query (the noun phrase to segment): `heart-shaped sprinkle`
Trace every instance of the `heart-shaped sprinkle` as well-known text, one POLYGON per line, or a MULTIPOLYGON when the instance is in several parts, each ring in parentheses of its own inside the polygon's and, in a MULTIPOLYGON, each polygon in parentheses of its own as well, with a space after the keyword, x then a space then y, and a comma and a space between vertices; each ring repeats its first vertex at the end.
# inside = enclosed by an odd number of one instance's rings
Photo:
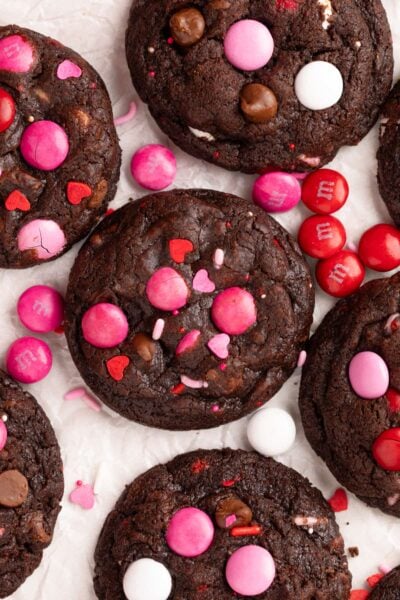
POLYGON ((119 382, 123 379, 125 370, 128 366, 130 362, 129 357, 124 355, 119 355, 107 360, 106 365, 108 371, 110 375, 114 380, 119 382))
POLYGON ((210 293, 214 292, 216 287, 213 281, 209 277, 207 270, 201 268, 196 274, 193 281, 193 289, 200 292, 206 293, 210 293))
POLYGON ((18 190, 14 190, 14 191, 10 193, 5 202, 5 206, 7 210, 11 211, 16 210, 20 210, 26 212, 30 210, 31 206, 30 202, 24 194, 18 190))
POLYGON ((70 181, 67 185, 67 198, 69 202, 73 205, 79 205, 82 200, 92 195, 92 190, 90 186, 82 182, 70 181))
POLYGON ((8 71, 16 73, 27 73, 31 68, 34 61, 33 50, 32 46, 20 35, 12 35, 0 40, 0 70, 8 71))
POLYGON ((60 63, 57 69, 57 75, 58 79, 63 80, 70 78, 79 78, 82 74, 82 69, 76 64, 69 60, 65 60, 61 63, 60 63))
POLYGON ((93 488, 90 484, 84 484, 81 482, 77 482, 76 488, 70 493, 69 498, 70 502, 78 505, 82 507, 83 509, 88 510, 92 509, 95 503, 95 496, 93 488))
POLYGON ((348 510, 348 499, 345 489, 340 488, 335 491, 332 497, 328 501, 328 502, 334 512, 340 512, 348 510))
POLYGON ((186 255, 194 250, 194 247, 192 242, 188 240, 184 239, 173 239, 169 241, 169 250, 171 258, 175 262, 179 264, 184 263, 186 255))
POLYGON ((207 344, 208 348, 220 359, 225 359, 229 356, 228 346, 230 342, 230 336, 226 334, 222 333, 214 336, 215 337, 211 338, 207 344))

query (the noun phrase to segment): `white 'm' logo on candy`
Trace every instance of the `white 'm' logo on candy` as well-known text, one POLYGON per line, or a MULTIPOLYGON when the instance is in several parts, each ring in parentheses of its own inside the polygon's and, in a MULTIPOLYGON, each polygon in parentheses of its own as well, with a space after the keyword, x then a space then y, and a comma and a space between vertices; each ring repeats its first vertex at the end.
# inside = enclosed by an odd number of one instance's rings
POLYGON ((20 51, 20 46, 19 42, 14 41, 8 45, 4 46, 3 49, 2 49, 7 58, 11 59, 15 58, 19 55, 20 51))
POLYGON ((33 305, 33 309, 38 315, 47 317, 50 313, 49 308, 48 306, 38 299, 36 299, 33 305))
POLYGON ((271 206, 278 208, 282 207, 282 206, 285 202, 287 198, 287 194, 283 193, 275 193, 274 195, 269 197, 269 202, 271 206))
POLYGON ((331 226, 332 225, 328 222, 324 223, 321 223, 316 226, 317 237, 319 241, 320 241, 333 238, 333 234, 331 226))
POLYGON ((333 195, 335 183, 331 181, 321 181, 318 188, 317 195, 318 198, 323 198, 329 201, 333 200, 333 195))
POLYGON ((344 281, 345 277, 348 275, 349 271, 349 267, 339 263, 334 266, 328 277, 328 279, 332 279, 333 280, 337 283, 341 285, 344 281))
POLYGON ((37 357, 33 354, 31 350, 25 350, 15 357, 15 359, 17 363, 20 370, 25 371, 30 367, 31 363, 36 362, 38 361, 37 357))

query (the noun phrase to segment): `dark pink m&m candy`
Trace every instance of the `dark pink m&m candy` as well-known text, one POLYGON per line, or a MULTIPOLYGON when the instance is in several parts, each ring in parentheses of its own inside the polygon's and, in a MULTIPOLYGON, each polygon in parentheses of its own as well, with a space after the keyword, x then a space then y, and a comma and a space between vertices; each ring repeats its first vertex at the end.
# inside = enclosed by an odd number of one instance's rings
POLYGON ((340 221, 334 217, 329 215, 313 215, 305 220, 301 226, 298 235, 299 244, 303 252, 314 258, 323 259, 328 258, 332 256, 342 249, 346 242, 346 232, 344 227, 340 221))
POLYGON ((211 310, 211 316, 214 323, 219 330, 230 335, 240 335, 244 333, 256 322, 257 316, 257 312, 255 302, 253 296, 247 291, 238 287, 232 287, 222 291, 215 298, 211 310))
POLYGON ((256 545, 248 545, 240 548, 233 553, 227 562, 226 571, 226 578, 229 585, 237 594, 248 596, 255 596, 263 593, 268 590, 274 580, 276 571, 275 567, 275 563, 270 553, 265 549, 256 545))
POLYGON ((35 383, 45 378, 51 369, 52 365, 52 354, 48 345, 42 340, 32 337, 22 337, 17 340, 9 347, 6 358, 6 367, 9 374, 16 380, 22 383, 35 383))
POLYGON ((116 305, 109 303, 98 303, 87 310, 83 316, 82 321, 82 330, 84 339, 93 346, 100 348, 111 348, 116 346, 124 341, 128 335, 129 327, 127 319, 123 311, 116 305))
POLYGON ((37 332, 45 333, 53 331, 62 324, 64 316, 64 302, 62 297, 58 291, 51 287, 43 285, 38 285, 29 288, 21 295, 18 301, 17 308, 18 315, 23 325, 32 331, 37 332))
POLYGON ((42 120, 31 124, 25 130, 22 136, 20 146, 21 153, 25 161, 30 165, 38 169, 45 171, 50 171, 59 167, 65 160, 69 151, 69 142, 68 137, 64 129, 55 122, 47 120, 42 120))
POLYGON ((383 432, 375 441, 372 448, 374 458, 378 465, 384 469, 390 471, 400 471, 400 428, 393 428, 383 432))
POLYGON ((213 541, 214 533, 214 526, 209 516, 202 510, 192 507, 186 507, 176 512, 170 521, 166 534, 166 540, 168 545, 176 554, 186 557, 194 557, 202 554, 207 551, 213 541))
POLYGON ((8 435, 7 427, 2 419, 0 419, 0 452, 5 446, 7 441, 8 435))
POLYGON ((155 190, 155 191, 164 189, 173 183, 177 171, 176 158, 172 151, 166 147, 158 144, 150 144, 141 148, 133 155, 131 163, 131 172, 133 177, 139 185, 146 189, 155 190))

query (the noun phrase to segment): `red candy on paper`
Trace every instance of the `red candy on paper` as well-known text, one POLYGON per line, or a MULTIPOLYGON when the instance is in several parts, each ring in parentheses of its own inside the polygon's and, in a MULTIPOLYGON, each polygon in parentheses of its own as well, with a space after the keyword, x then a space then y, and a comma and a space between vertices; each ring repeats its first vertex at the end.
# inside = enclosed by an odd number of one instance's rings
POLYGON ((385 576, 381 573, 377 573, 367 578, 367 582, 370 587, 372 588, 379 583, 379 581, 385 576))
POLYGON ((20 210, 24 212, 29 211, 31 207, 31 205, 27 197, 23 193, 18 190, 15 190, 9 194, 5 201, 5 206, 7 210, 11 211, 16 210, 20 210))
POLYGON ((400 428, 393 428, 385 431, 376 439, 372 447, 372 453, 377 464, 384 469, 390 471, 400 471, 400 428))
POLYGON ((178 264, 182 264, 185 260, 186 254, 191 253, 194 249, 193 243, 189 240, 183 239, 173 239, 169 241, 169 251, 171 258, 178 264))
POLYGON ((348 499, 345 489, 340 488, 335 491, 332 497, 328 501, 328 502, 334 512, 342 512, 348 509, 348 499))
POLYGON ((129 357, 124 355, 120 355, 113 357, 106 362, 106 366, 108 371, 110 375, 114 380, 119 382, 123 379, 125 370, 128 366, 130 362, 129 357))
POLYGON ((82 182, 70 181, 67 185, 67 198, 71 205, 79 205, 82 200, 92 195, 92 190, 90 186, 82 182))
POLYGON ((303 252, 314 258, 323 259, 331 257, 343 248, 346 242, 346 232, 344 227, 340 221, 334 217, 329 215, 315 215, 306 219, 301 226, 298 235, 299 244, 303 252))
POLYGON ((335 297, 345 297, 355 292, 361 285, 365 276, 365 268, 357 254, 351 251, 343 250, 331 257, 318 262, 316 269, 316 278, 321 288, 327 293, 335 297))
POLYGON ((339 173, 331 169, 320 169, 308 175, 304 181, 302 189, 302 199, 304 203, 309 209, 318 214, 330 214, 339 210, 345 203, 349 194, 349 187, 345 178, 339 173))
POLYGON ((10 127, 13 122, 15 118, 16 112, 16 106, 13 98, 7 91, 0 87, 0 133, 4 132, 10 127))
POLYGON ((386 397, 388 401, 390 410, 392 412, 400 412, 400 392, 393 388, 389 388, 386 393, 386 397))
POLYGON ((400 266, 400 232, 395 226, 384 224, 378 224, 365 232, 361 238, 358 251, 361 259, 367 267, 380 272, 390 271, 400 266))

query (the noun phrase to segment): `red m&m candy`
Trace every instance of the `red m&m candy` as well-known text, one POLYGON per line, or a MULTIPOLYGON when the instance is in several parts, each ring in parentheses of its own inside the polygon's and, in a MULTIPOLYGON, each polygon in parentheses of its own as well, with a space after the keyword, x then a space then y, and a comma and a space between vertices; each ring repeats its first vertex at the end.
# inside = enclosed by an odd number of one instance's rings
POLYGON ((345 178, 339 172, 329 169, 320 169, 308 175, 304 181, 302 189, 302 199, 304 203, 309 209, 318 214, 330 214, 339 210, 345 203, 349 194, 349 187, 345 178))
POLYGON ((327 293, 335 297, 344 297, 350 295, 358 289, 364 280, 365 274, 365 268, 357 254, 351 251, 343 250, 331 257, 318 262, 316 269, 316 278, 321 288, 327 293))
POLYGON ((6 91, 2 88, 0 88, 0 133, 1 133, 8 129, 14 121, 16 113, 16 108, 14 100, 12 96, 6 91))
POLYGON ((378 465, 384 469, 390 471, 400 471, 400 428, 393 428, 383 432, 375 441, 372 448, 374 458, 378 465))
POLYGON ((396 227, 386 224, 378 224, 365 232, 360 240, 359 249, 359 253, 360 257, 367 267, 382 272, 391 270, 400 266, 400 232, 396 227))
POLYGON ((321 259, 328 258, 332 256, 342 249, 346 241, 346 232, 344 227, 340 221, 333 216, 316 215, 308 218, 304 221, 299 230, 298 239, 301 249, 307 254, 312 257, 321 259))

